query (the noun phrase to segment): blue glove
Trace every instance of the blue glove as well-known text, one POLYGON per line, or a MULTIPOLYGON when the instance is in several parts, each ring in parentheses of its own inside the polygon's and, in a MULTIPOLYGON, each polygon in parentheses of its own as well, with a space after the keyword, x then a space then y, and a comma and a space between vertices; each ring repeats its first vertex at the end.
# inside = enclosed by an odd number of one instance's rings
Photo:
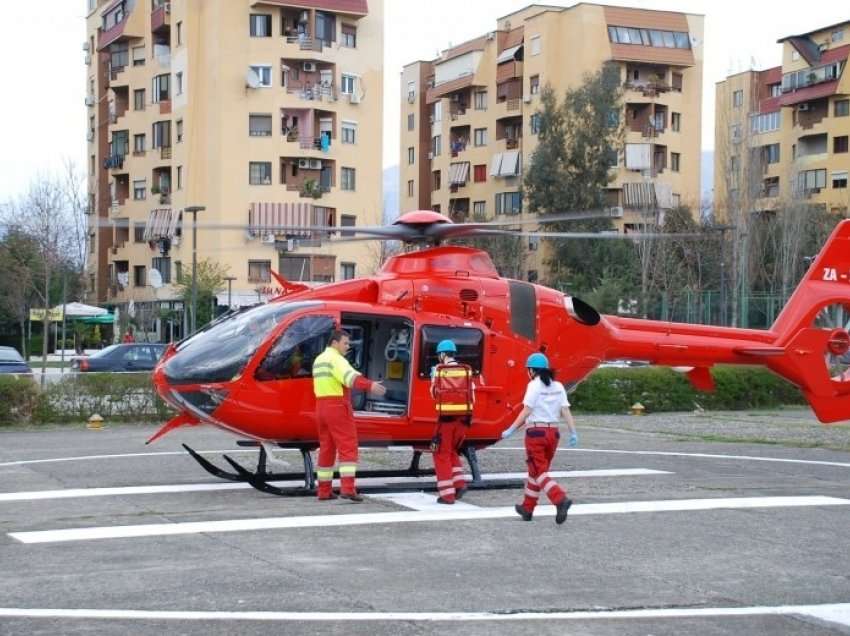
POLYGON ((514 433, 516 429, 513 427, 508 427, 508 428, 504 430, 501 434, 501 439, 507 439, 514 433))
POLYGON ((573 448, 577 447, 578 443, 578 437, 577 432, 573 432, 570 436, 569 441, 569 447, 573 448))

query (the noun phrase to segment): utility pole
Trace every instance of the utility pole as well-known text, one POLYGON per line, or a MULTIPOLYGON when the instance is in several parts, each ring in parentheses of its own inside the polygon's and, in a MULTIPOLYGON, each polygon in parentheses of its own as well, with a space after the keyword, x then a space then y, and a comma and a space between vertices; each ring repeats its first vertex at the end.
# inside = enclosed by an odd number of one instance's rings
POLYGON ((234 280, 236 280, 236 277, 230 276, 229 276, 224 279, 227 281, 228 285, 228 310, 232 310, 231 295, 231 285, 234 280))
POLYGON ((192 214, 193 218, 192 225, 192 282, 191 305, 191 320, 190 325, 191 333, 195 333, 197 326, 197 256, 196 251, 197 221, 197 213, 206 209, 205 206, 187 206, 184 211, 192 214))

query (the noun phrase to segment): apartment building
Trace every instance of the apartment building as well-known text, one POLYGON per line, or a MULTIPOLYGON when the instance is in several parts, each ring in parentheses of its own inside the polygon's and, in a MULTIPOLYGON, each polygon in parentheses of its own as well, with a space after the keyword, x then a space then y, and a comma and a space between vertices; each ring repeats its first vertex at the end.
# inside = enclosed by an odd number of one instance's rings
MULTIPOLYGON (((318 283, 350 278, 373 271, 374 257, 359 243, 329 245, 326 232, 282 230, 278 226, 350 226, 382 222, 382 128, 383 0, 88 0, 86 56, 87 78, 90 231, 93 237, 89 264, 90 300, 106 303, 174 307, 173 283, 192 272, 192 216, 185 208, 203 206, 197 217, 197 256, 229 267, 232 304, 256 302, 279 292, 270 270, 279 270, 288 280, 318 283)), ((226 287, 218 302, 227 304, 226 287)))
POLYGON ((781 201, 817 205, 835 213, 846 215, 848 208, 848 187, 850 119, 850 77, 845 69, 850 48, 850 25, 850 21, 824 27, 811 32, 782 38, 782 64, 765 70, 752 70, 729 76, 716 86, 715 212, 722 220, 743 210, 751 213, 776 210, 781 201))
MULTIPOLYGON (((435 209, 460 222, 476 216, 489 218, 523 214, 524 206, 520 191, 523 170, 538 146, 540 90, 549 83, 561 98, 566 90, 580 85, 585 74, 597 72, 605 62, 619 66, 624 92, 622 119, 626 132, 624 144, 612 161, 608 200, 621 228, 635 228, 646 222, 647 213, 659 213, 685 203, 698 210, 699 198, 703 17, 699 15, 605 6, 583 3, 567 8, 534 4, 497 20, 496 30, 446 50, 436 59, 410 63, 402 70, 401 95, 400 201, 402 210, 435 209)), ((531 242, 526 275, 535 280, 543 265, 535 242, 531 242)))

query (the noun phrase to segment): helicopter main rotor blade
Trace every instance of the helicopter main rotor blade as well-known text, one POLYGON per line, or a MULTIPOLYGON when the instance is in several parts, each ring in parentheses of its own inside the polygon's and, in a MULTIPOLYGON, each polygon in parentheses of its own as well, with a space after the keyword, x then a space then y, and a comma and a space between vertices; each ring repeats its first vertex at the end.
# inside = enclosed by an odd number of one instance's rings
POLYGON ((594 239, 639 241, 645 239, 705 238, 703 234, 697 233, 637 233, 625 234, 617 232, 547 232, 519 231, 488 229, 472 229, 467 236, 475 237, 496 236, 513 236, 568 239, 594 239))

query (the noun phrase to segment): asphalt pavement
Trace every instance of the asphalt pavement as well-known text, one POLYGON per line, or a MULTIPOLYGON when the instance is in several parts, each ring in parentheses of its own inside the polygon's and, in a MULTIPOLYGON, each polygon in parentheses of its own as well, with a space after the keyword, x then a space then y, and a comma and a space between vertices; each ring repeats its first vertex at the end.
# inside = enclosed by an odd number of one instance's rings
MULTIPOLYGON (((277 497, 210 476, 180 448, 184 441, 224 468, 223 451, 250 467, 257 453, 236 447, 232 436, 210 429, 179 429, 151 447, 143 444, 155 426, 107 425, 103 431, 88 431, 81 425, 0 431, 0 634, 437 634, 695 634, 850 634, 850 453, 842 450, 727 441, 735 420, 723 415, 724 435, 709 441, 670 430, 677 418, 686 427, 689 414, 642 420, 597 420, 582 428, 580 449, 560 449, 552 468, 575 502, 565 525, 556 527, 551 506, 542 506, 528 524, 511 511, 522 495, 523 452, 521 435, 479 453, 484 474, 499 477, 499 488, 470 491, 456 507, 435 505, 432 478, 416 481, 364 480, 365 503, 319 502, 310 497, 277 497)), ((410 462, 409 450, 363 450, 362 469, 402 468, 410 462)), ((300 470, 299 453, 280 451, 281 470, 300 470)), ((714 426, 711 414, 702 414, 702 423, 714 426)))

